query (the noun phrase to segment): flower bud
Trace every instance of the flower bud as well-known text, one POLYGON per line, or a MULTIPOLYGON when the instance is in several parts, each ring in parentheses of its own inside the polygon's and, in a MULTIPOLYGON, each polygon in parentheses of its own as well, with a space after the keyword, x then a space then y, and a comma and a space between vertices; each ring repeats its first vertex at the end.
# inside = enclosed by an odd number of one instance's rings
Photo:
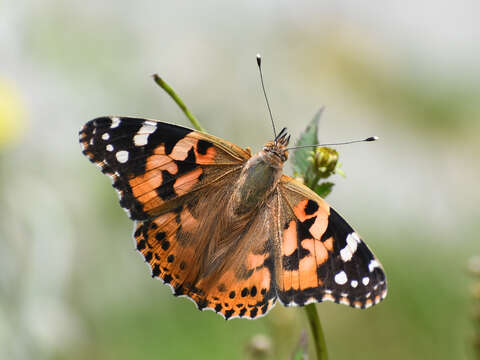
POLYGON ((321 178, 326 178, 335 173, 337 166, 339 156, 337 151, 331 148, 325 147, 316 147, 312 159, 313 165, 312 167, 315 174, 321 178))

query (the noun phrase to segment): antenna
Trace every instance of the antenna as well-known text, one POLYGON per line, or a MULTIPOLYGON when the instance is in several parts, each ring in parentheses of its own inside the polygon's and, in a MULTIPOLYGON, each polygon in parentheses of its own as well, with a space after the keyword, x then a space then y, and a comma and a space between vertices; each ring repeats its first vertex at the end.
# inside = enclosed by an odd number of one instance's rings
POLYGON ((368 142, 375 141, 379 139, 377 136, 372 136, 367 138, 359 140, 355 140, 343 142, 335 143, 318 144, 312 145, 307 145, 292 147, 287 148, 286 150, 298 149, 303 148, 311 147, 328 146, 344 145, 349 144, 363 142, 368 142))
POLYGON ((275 140, 277 137, 277 135, 275 126, 271 110, 267 96, 265 89, 263 78, 263 75, 261 65, 261 56, 262 55, 258 54, 256 56, 257 63, 259 70, 261 82, 263 93, 265 98, 269 113, 273 129, 275 140))

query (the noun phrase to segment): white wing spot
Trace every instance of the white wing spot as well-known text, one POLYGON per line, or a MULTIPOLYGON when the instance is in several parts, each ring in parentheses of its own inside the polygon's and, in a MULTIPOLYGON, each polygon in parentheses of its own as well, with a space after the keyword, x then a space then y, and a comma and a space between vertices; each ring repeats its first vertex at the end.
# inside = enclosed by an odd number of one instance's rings
POLYGON ((363 277, 362 280, 363 285, 366 285, 364 286, 368 285, 370 280, 369 277, 363 277))
POLYGON ((114 149, 112 145, 110 144, 109 143, 106 147, 106 150, 110 152, 112 152, 114 149))
POLYGON ((151 122, 145 121, 142 126, 138 131, 137 134, 150 134, 154 132, 157 128, 156 125, 151 122))
POLYGON ((134 144, 137 146, 142 146, 147 144, 149 135, 154 132, 157 128, 156 128, 155 124, 149 121, 145 121, 142 126, 134 137, 134 144))
POLYGON ((361 240, 356 232, 354 232, 349 235, 350 236, 358 243, 362 242, 361 241, 361 240))
POLYGON ((123 150, 121 151, 119 151, 115 154, 118 162, 123 163, 127 162, 129 157, 129 153, 127 151, 123 150))
POLYGON ((115 128, 119 126, 120 124, 120 118, 116 117, 112 117, 111 120, 112 120, 112 124, 111 124, 110 128, 115 128))
POLYGON ((138 134, 134 136, 134 142, 135 146, 142 146, 147 144, 148 140, 148 138, 149 134, 138 134))
POLYGON ((350 261, 353 255, 356 251, 357 250, 357 246, 360 240, 357 234, 353 232, 348 235, 346 239, 347 244, 340 252, 341 259, 345 262, 346 262, 350 261))
POLYGON ((356 280, 352 280, 351 282, 351 286, 354 288, 356 288, 358 285, 358 281, 356 280))
POLYGON ((372 259, 374 260, 371 260, 368 266, 369 267, 369 271, 372 272, 375 270, 373 269, 380 267, 380 265, 376 259, 372 259))
POLYGON ((342 285, 346 283, 348 279, 346 274, 343 270, 335 275, 334 279, 337 284, 342 285))
POLYGON ((109 133, 105 133, 102 135, 102 139, 105 140, 109 140, 110 136, 109 133))

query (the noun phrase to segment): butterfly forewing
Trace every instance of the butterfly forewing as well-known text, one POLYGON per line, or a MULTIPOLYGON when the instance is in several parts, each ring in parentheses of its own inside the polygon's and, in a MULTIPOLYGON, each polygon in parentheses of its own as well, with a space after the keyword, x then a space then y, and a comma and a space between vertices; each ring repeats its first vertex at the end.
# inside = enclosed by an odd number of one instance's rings
POLYGON ((284 175, 279 186, 283 201, 281 223, 284 227, 282 242, 281 274, 282 278, 278 283, 280 300, 287 305, 303 305, 310 302, 318 302, 328 300, 359 308, 366 308, 381 301, 386 295, 386 282, 382 266, 358 235, 339 214, 322 199, 300 183, 284 175))
POLYGON ((132 219, 142 220, 157 214, 174 209, 181 202, 179 198, 212 182, 239 168, 250 155, 242 149, 212 136, 178 126, 149 120, 123 117, 101 117, 88 122, 80 131, 80 141, 85 155, 93 162, 100 166, 103 172, 113 178, 113 185, 119 193, 121 206, 127 211, 132 219))

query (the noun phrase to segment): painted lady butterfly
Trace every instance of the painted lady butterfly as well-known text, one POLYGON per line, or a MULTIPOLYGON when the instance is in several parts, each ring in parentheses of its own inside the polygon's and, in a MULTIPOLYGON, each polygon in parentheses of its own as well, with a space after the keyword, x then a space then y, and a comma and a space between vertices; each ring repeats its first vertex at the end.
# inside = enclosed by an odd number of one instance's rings
POLYGON ((152 276, 160 278, 171 287, 175 295, 191 298, 200 309, 211 309, 227 318, 239 317, 256 318, 266 314, 278 299, 285 305, 304 305, 328 300, 358 308, 367 308, 381 301, 387 294, 385 274, 379 262, 353 229, 319 196, 301 183, 281 173, 288 156, 286 149, 289 141, 285 129, 256 155, 220 138, 175 125, 149 120, 124 117, 101 117, 86 123, 80 132, 80 141, 85 155, 113 179, 113 186, 120 195, 120 204, 135 223, 134 236, 137 248, 151 268, 152 276))

